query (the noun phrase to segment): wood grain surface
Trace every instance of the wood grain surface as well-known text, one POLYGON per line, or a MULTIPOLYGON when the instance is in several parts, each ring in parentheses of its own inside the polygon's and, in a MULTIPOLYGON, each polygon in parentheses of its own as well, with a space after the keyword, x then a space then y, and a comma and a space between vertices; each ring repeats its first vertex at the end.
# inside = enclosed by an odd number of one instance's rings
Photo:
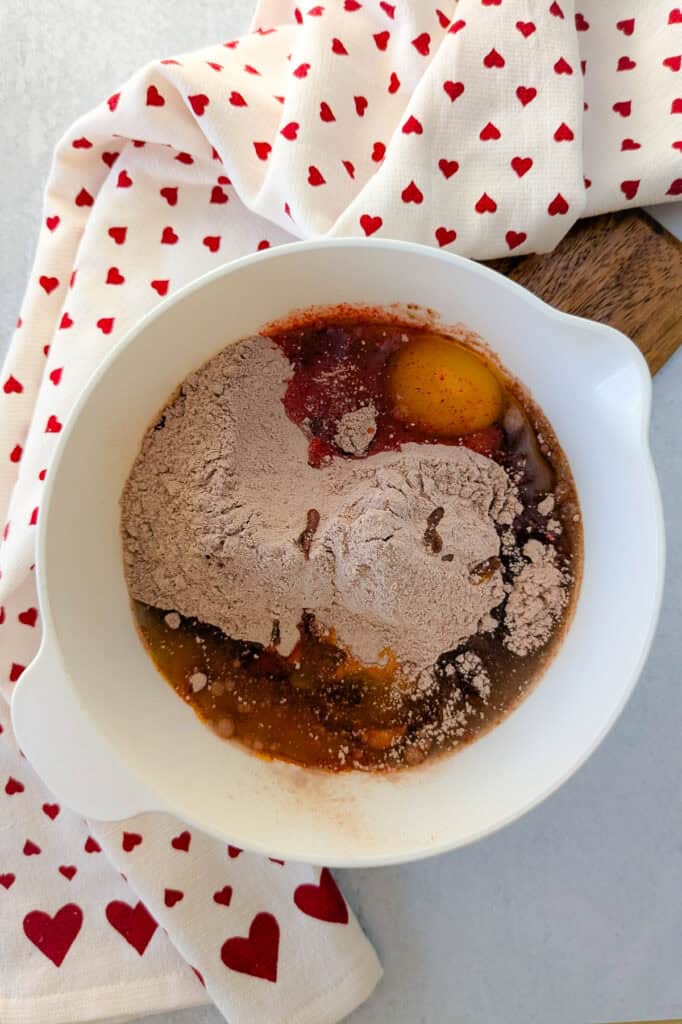
POLYGON ((646 358, 652 373, 656 373, 682 342, 682 243, 640 209, 604 215, 579 221, 552 253, 494 261, 491 265, 554 306, 564 311, 611 325, 629 336, 638 346, 646 358))

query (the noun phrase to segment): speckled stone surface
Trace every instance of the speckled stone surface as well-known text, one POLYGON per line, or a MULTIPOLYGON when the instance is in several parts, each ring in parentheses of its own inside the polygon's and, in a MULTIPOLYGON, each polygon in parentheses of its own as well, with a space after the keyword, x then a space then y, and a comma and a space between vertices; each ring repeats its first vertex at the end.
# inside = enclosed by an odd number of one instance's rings
MULTIPOLYGON (((680 799, 682 695, 679 670, 682 663, 682 538, 679 525, 682 500, 682 448, 680 441, 682 350, 655 378, 652 441, 669 526, 668 573, 662 616, 650 658, 636 692, 607 740, 574 778, 530 815, 480 844, 434 860, 401 867, 339 873, 346 892, 382 957, 387 974, 371 1000, 351 1017, 354 1024, 558 1024, 682 1016, 682 803, 680 799)), ((248 25, 252 0, 195 0, 181 5, 162 0, 39 0, 6 0, 0 6, 0 110, 3 132, 0 186, 0 352, 4 347, 18 310, 39 221, 41 193, 54 143, 73 119, 109 93, 135 69, 149 60, 233 36, 248 25)), ((147 1019, 152 1024, 220 1024, 221 1016, 208 1006, 147 1019)), ((682 234, 680 207, 665 211, 666 222, 682 234)))

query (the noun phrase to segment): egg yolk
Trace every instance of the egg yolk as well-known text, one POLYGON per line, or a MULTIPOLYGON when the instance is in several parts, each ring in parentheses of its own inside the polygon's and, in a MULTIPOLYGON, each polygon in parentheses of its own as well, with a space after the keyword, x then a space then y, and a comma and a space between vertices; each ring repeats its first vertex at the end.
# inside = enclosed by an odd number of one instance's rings
POLYGON ((388 380, 389 392, 394 404, 394 414, 399 419, 441 436, 458 436, 484 429, 500 418, 503 404, 502 389, 496 377, 479 358, 450 339, 432 334, 416 336, 395 353, 391 361, 388 380))

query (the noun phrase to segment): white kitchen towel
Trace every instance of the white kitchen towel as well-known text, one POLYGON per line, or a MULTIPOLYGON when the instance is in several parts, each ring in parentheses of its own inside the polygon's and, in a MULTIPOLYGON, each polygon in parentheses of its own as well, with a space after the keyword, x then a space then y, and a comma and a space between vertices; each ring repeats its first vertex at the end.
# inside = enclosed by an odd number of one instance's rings
MULTIPOLYGON (((568 0, 439 0, 336 0, 321 4, 264 0, 250 35, 149 65, 70 129, 58 146, 46 194, 44 223, 18 326, 0 382, 0 508, 6 515, 0 562, 0 685, 6 697, 37 649, 40 629, 33 575, 34 545, 43 485, 60 431, 82 386, 106 353, 145 312, 190 279, 235 257, 302 236, 404 237, 482 258, 551 249, 579 216, 624 206, 664 201, 682 194, 682 87, 680 83, 682 10, 656 0, 627 11, 620 0, 582 0, 577 12, 568 0)), ((83 823, 51 798, 16 750, 4 708, 0 741, 0 1016, 3 1024, 75 1021, 196 1003, 205 992, 176 951, 201 975, 210 996, 231 1022, 332 1022, 366 998, 380 975, 379 963, 327 871, 269 861, 225 847, 165 816, 150 816, 114 825, 83 823)))

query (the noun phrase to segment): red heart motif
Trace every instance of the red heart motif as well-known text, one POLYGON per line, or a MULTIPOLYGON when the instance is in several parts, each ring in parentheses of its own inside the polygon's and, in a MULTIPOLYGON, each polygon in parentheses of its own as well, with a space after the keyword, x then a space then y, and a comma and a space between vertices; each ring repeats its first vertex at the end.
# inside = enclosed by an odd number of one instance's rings
POLYGON ((329 105, 324 100, 320 104, 320 119, 324 122, 334 122, 336 119, 329 105))
POLYGON ((90 206, 94 204, 94 200, 91 194, 83 187, 76 196, 74 201, 77 206, 90 206))
POLYGON ((682 10, 678 8, 673 8, 669 14, 668 20, 668 24, 682 24, 682 10))
POLYGON ((380 0, 379 6, 386 13, 389 18, 394 19, 395 15, 395 6, 387 2, 387 0, 380 0))
POLYGON ((280 134, 288 140, 291 141, 296 140, 300 125, 296 122, 290 122, 282 128, 280 134))
POLYGON ((444 158, 441 158, 438 163, 438 167, 445 178, 448 179, 454 175, 459 170, 459 163, 455 160, 448 160, 444 158))
MULTIPOLYGON (((319 884, 305 884, 298 886, 294 893, 294 903, 305 914, 316 919, 330 923, 347 924, 349 919, 348 909, 345 901, 331 873, 328 868, 323 868, 320 875, 319 884)), ((445 241, 438 243, 442 246, 453 240, 456 235, 454 231, 450 232, 446 229, 441 228, 446 234, 454 236, 445 241)))
POLYGON ((401 130, 405 134, 412 134, 412 133, 421 135, 423 132, 423 127, 419 120, 411 114, 403 125, 401 130))
POLYGON ((96 325, 101 331, 105 335, 110 334, 112 330, 114 325, 115 319, 114 317, 104 317, 97 320, 96 325))
POLYGON ((380 141, 376 141, 373 145, 371 156, 371 159, 375 162, 381 162, 385 155, 386 147, 384 143, 380 141))
POLYGON ((612 108, 614 112, 618 113, 621 117, 626 117, 630 116, 631 112, 631 101, 620 101, 613 104, 612 108))
POLYGON ((59 278, 42 275, 39 278, 39 284, 48 295, 58 287, 59 283, 59 278))
POLYGON ((42 812, 52 820, 53 820, 57 817, 60 811, 60 806, 56 803, 44 803, 42 806, 42 812))
POLYGON ((440 248, 450 244, 456 240, 457 234, 455 230, 441 226, 437 228, 434 234, 440 248))
POLYGON ((515 25, 516 28, 526 39, 536 31, 536 25, 531 21, 517 21, 515 25))
POLYGON ((682 152, 682 140, 678 141, 676 141, 672 143, 672 148, 679 150, 682 152))
POLYGON ((523 106, 528 105, 537 95, 537 89, 534 87, 526 87, 521 85, 516 88, 516 95, 523 106))
POLYGON ((166 907, 172 908, 173 906, 184 898, 184 893, 179 890, 168 888, 164 889, 164 903, 166 907))
POLYGON ((402 201, 405 203, 410 203, 421 204, 423 201, 423 194, 414 181, 412 180, 404 189, 401 194, 402 201))
POLYGON ((364 234, 368 237, 372 235, 382 227, 383 223, 383 219, 379 216, 372 216, 365 213, 359 218, 359 222, 364 234))
POLYGON ((311 65, 308 63, 301 63, 293 72, 294 76, 298 78, 305 78, 310 70, 311 65))
POLYGON ((678 55, 665 58, 662 62, 663 66, 667 67, 671 70, 675 72, 679 71, 682 66, 682 56, 678 55))
POLYGON ((5 873, 0 875, 0 883, 7 891, 15 883, 16 877, 13 873, 5 873))
POLYGON ((669 188, 666 192, 666 195, 677 196, 682 194, 682 177, 674 180, 671 184, 669 188))
POLYGON ((677 114, 682 113, 682 98, 677 98, 672 101, 671 107, 671 111, 670 109, 671 114, 677 114))
POLYGON ((66 329, 70 328, 73 324, 73 320, 68 313, 65 311, 60 321, 59 325, 59 329, 66 329))
POLYGON ((59 367, 61 368, 56 368, 50 372, 49 377, 50 381, 56 386, 60 383, 62 376, 63 372, 63 368, 59 367))
POLYGON ((60 217, 56 215, 54 216, 48 216, 45 223, 48 229, 52 232, 56 229, 60 222, 60 217))
POLYGON ((147 90, 146 97, 146 105, 151 106, 160 107, 165 105, 165 100, 155 85, 150 85, 147 90))
POLYGON ((239 107, 244 107, 248 106, 247 102, 244 98, 241 93, 233 90, 230 94, 229 98, 229 102, 232 106, 239 107))
POLYGON ((244 64, 244 71, 253 75, 260 76, 260 72, 253 66, 249 64, 244 64))
MULTIPOLYGON (((16 682, 21 676, 25 669, 24 665, 19 663, 13 662, 10 667, 9 678, 9 682, 16 682)), ((33 510, 31 518, 30 525, 34 525, 37 521, 37 509, 33 510)), ((5 531, 5 540, 8 533, 5 531)))
POLYGON ((133 182, 126 170, 121 170, 118 176, 117 183, 117 187, 122 188, 127 188, 132 186, 133 182))
POLYGON ((361 117, 363 116, 368 106, 368 100, 363 96, 359 95, 354 97, 354 103, 357 115, 361 117))
POLYGON ((492 122, 488 122, 484 127, 479 134, 479 137, 482 141, 497 140, 502 136, 499 130, 492 122))
POLYGON ((34 628, 38 618, 38 609, 34 607, 30 607, 18 614, 18 621, 23 624, 34 628))
POLYGON ((120 96, 120 92, 111 95, 106 101, 110 111, 114 112, 119 102, 120 96))
MULTIPOLYGON (((15 445, 10 454, 10 461, 17 464, 20 460, 23 452, 21 445, 15 445)), ((0 613, 0 625, 4 620, 4 608, 0 613)))
POLYGON ((105 911, 106 917, 111 926, 142 956, 157 928, 157 924, 143 903, 139 901, 134 907, 122 901, 112 901, 106 907, 105 911))
POLYGON ((145 146, 146 142, 143 140, 134 139, 133 138, 132 143, 135 148, 140 148, 145 146))
POLYGON ((162 232, 161 239, 161 244, 177 244, 179 237, 171 226, 165 226, 162 232))
POLYGON ((216 253, 219 250, 221 242, 221 236, 205 236, 202 241, 202 244, 206 246, 212 253, 216 253))
MULTIPOLYGON (((32 511, 29 521, 29 525, 33 526, 37 524, 38 518, 39 508, 35 507, 32 511)), ((16 666, 19 671, 17 677, 23 672, 24 668, 23 666, 16 666)), ((10 675, 10 681, 12 681, 12 674, 15 668, 14 663, 10 675)))
POLYGON ((228 855, 231 859, 237 858, 243 851, 242 849, 232 845, 228 845, 227 849, 228 855))
POLYGON ((258 244, 257 251, 262 251, 270 248, 270 242, 267 240, 261 240, 258 244))
POLYGON ((157 279, 151 281, 150 285, 160 296, 164 296, 167 294, 169 286, 169 279, 157 279))
POLYGON ((430 36, 427 32, 423 32, 411 41, 412 46, 423 56, 428 56, 430 52, 430 46, 431 40, 430 36))
POLYGON ((92 148, 92 142, 85 137, 81 137, 72 141, 72 147, 75 149, 87 149, 92 148))
POLYGON ((475 204, 475 211, 480 214, 497 212, 497 204, 488 194, 484 192, 475 204))
POLYGON ((22 852, 26 856, 33 856, 41 854, 41 848, 35 843, 31 840, 27 839, 24 844, 22 852))
POLYGON ((5 793, 10 796, 24 792, 25 787, 20 781, 10 776, 5 786, 5 793))
POLYGON ((66 877, 70 882, 77 872, 76 866, 72 865, 61 865, 58 869, 59 873, 66 877))
POLYGON ((574 133, 563 121, 555 131, 553 137, 556 142, 566 141, 572 141, 574 138, 574 133))
POLYGON ((634 69, 636 66, 636 62, 627 56, 623 56, 618 59, 616 71, 619 72, 634 69))
POLYGON ((573 75, 573 70, 571 66, 564 57, 560 57, 556 62, 553 67, 556 74, 559 75, 564 74, 569 75, 573 75))
POLYGON ((229 198, 220 185, 216 185, 212 187, 210 203, 215 204, 223 204, 227 203, 229 198))
POLYGON ((391 72, 388 89, 389 94, 395 94, 400 87, 400 80, 395 72, 391 72))
POLYGON ((254 149, 258 158, 263 161, 267 159, 271 151, 271 145, 265 141, 253 142, 254 149))
POLYGON ((119 155, 119 152, 112 151, 110 152, 106 151, 101 154, 101 159, 107 166, 111 168, 116 161, 119 155))
POLYGON ((362 4, 357 0, 344 0, 344 9, 347 11, 352 12, 356 11, 362 7, 362 4))
POLYGON ((46 477, 47 470, 46 469, 42 469, 38 474, 38 478, 40 481, 44 481, 46 477))
POLYGON ((554 16, 563 19, 564 15, 562 10, 557 0, 553 0, 553 1, 549 9, 550 13, 554 16))
POLYGON ((494 48, 489 51, 489 53, 483 58, 483 64, 485 67, 490 69, 495 68, 501 68, 505 66, 505 61, 501 54, 494 48))
POLYGON ((453 103, 459 96, 461 96, 465 90, 465 85, 461 82, 457 82, 448 80, 443 83, 443 89, 453 103))
POLYGON ((377 47, 380 51, 386 51, 390 37, 390 33, 387 29, 372 35, 377 47))
POLYGON ((219 905, 230 906, 233 891, 231 885, 225 885, 224 887, 213 894, 213 901, 219 905))
POLYGON ((191 165, 195 162, 191 154, 184 152, 179 152, 174 159, 181 163, 185 165, 191 165))
POLYGON ((188 97, 188 101, 192 110, 196 116, 203 116, 208 105, 209 105, 210 101, 208 96, 204 94, 195 94, 188 97))
POLYGON ((22 393, 24 389, 20 381, 11 374, 4 383, 3 386, 3 390, 6 394, 15 393, 22 393))
POLYGON ((633 199, 636 195, 639 187, 640 181, 639 179, 635 180, 625 180, 620 183, 620 188, 625 198, 629 200, 633 199))
POLYGON ((92 837, 88 836, 84 844, 84 848, 85 852, 89 854, 101 852, 101 848, 97 841, 92 837))
POLYGON ((519 246, 526 241, 527 235, 525 232, 517 232, 512 230, 508 230, 505 236, 506 241, 510 251, 519 246))
POLYGON ((311 164, 308 169, 308 175, 307 180, 310 186, 316 187, 325 184, 326 180, 321 173, 318 168, 311 164))
POLYGON ((58 433, 62 430, 62 425, 58 418, 53 414, 48 418, 45 430, 46 433, 58 433))
POLYGON ((348 52, 341 40, 337 38, 333 38, 332 42, 331 47, 332 52, 337 55, 347 55, 348 52))
POLYGON ((624 138, 621 143, 621 151, 632 151, 637 150, 641 148, 641 144, 630 138, 624 138))
POLYGON ((631 36, 633 33, 635 25, 635 19, 633 18, 620 20, 616 24, 616 28, 620 31, 627 36, 631 36))
POLYGON ((110 227, 108 230, 108 235, 113 239, 116 244, 121 245, 125 242, 127 234, 127 227, 110 227))
POLYGON ((532 158, 528 157, 523 158, 523 157, 516 156, 511 160, 510 164, 512 168, 519 177, 523 177, 531 168, 533 166, 533 162, 532 158))
POLYGON ((171 847, 182 852, 186 852, 189 850, 191 842, 191 833, 187 830, 185 830, 171 839, 171 847))
POLYGON ((113 266, 108 269, 105 283, 109 285, 122 285, 125 281, 125 277, 120 272, 117 267, 113 266))
POLYGON ((278 951, 279 947, 279 927, 276 919, 271 913, 259 913, 254 918, 249 929, 248 938, 236 937, 226 940, 221 949, 221 958, 225 966, 235 971, 273 982, 277 980, 278 951))
POLYGON ((575 13, 575 25, 577 31, 585 31, 589 30, 590 26, 582 13, 575 13))
POLYGON ((567 213, 569 208, 569 205, 565 198, 559 192, 552 200, 547 207, 547 211, 550 216, 563 215, 567 213))
POLYGON ((141 844, 143 840, 141 834, 125 831, 124 830, 122 838, 122 849, 126 852, 131 852, 136 847, 141 844))
POLYGON ((60 967, 69 951, 81 928, 83 920, 82 910, 76 904, 66 904, 53 916, 38 910, 31 911, 23 918, 23 929, 26 936, 38 949, 41 953, 54 963, 56 967, 60 967))

